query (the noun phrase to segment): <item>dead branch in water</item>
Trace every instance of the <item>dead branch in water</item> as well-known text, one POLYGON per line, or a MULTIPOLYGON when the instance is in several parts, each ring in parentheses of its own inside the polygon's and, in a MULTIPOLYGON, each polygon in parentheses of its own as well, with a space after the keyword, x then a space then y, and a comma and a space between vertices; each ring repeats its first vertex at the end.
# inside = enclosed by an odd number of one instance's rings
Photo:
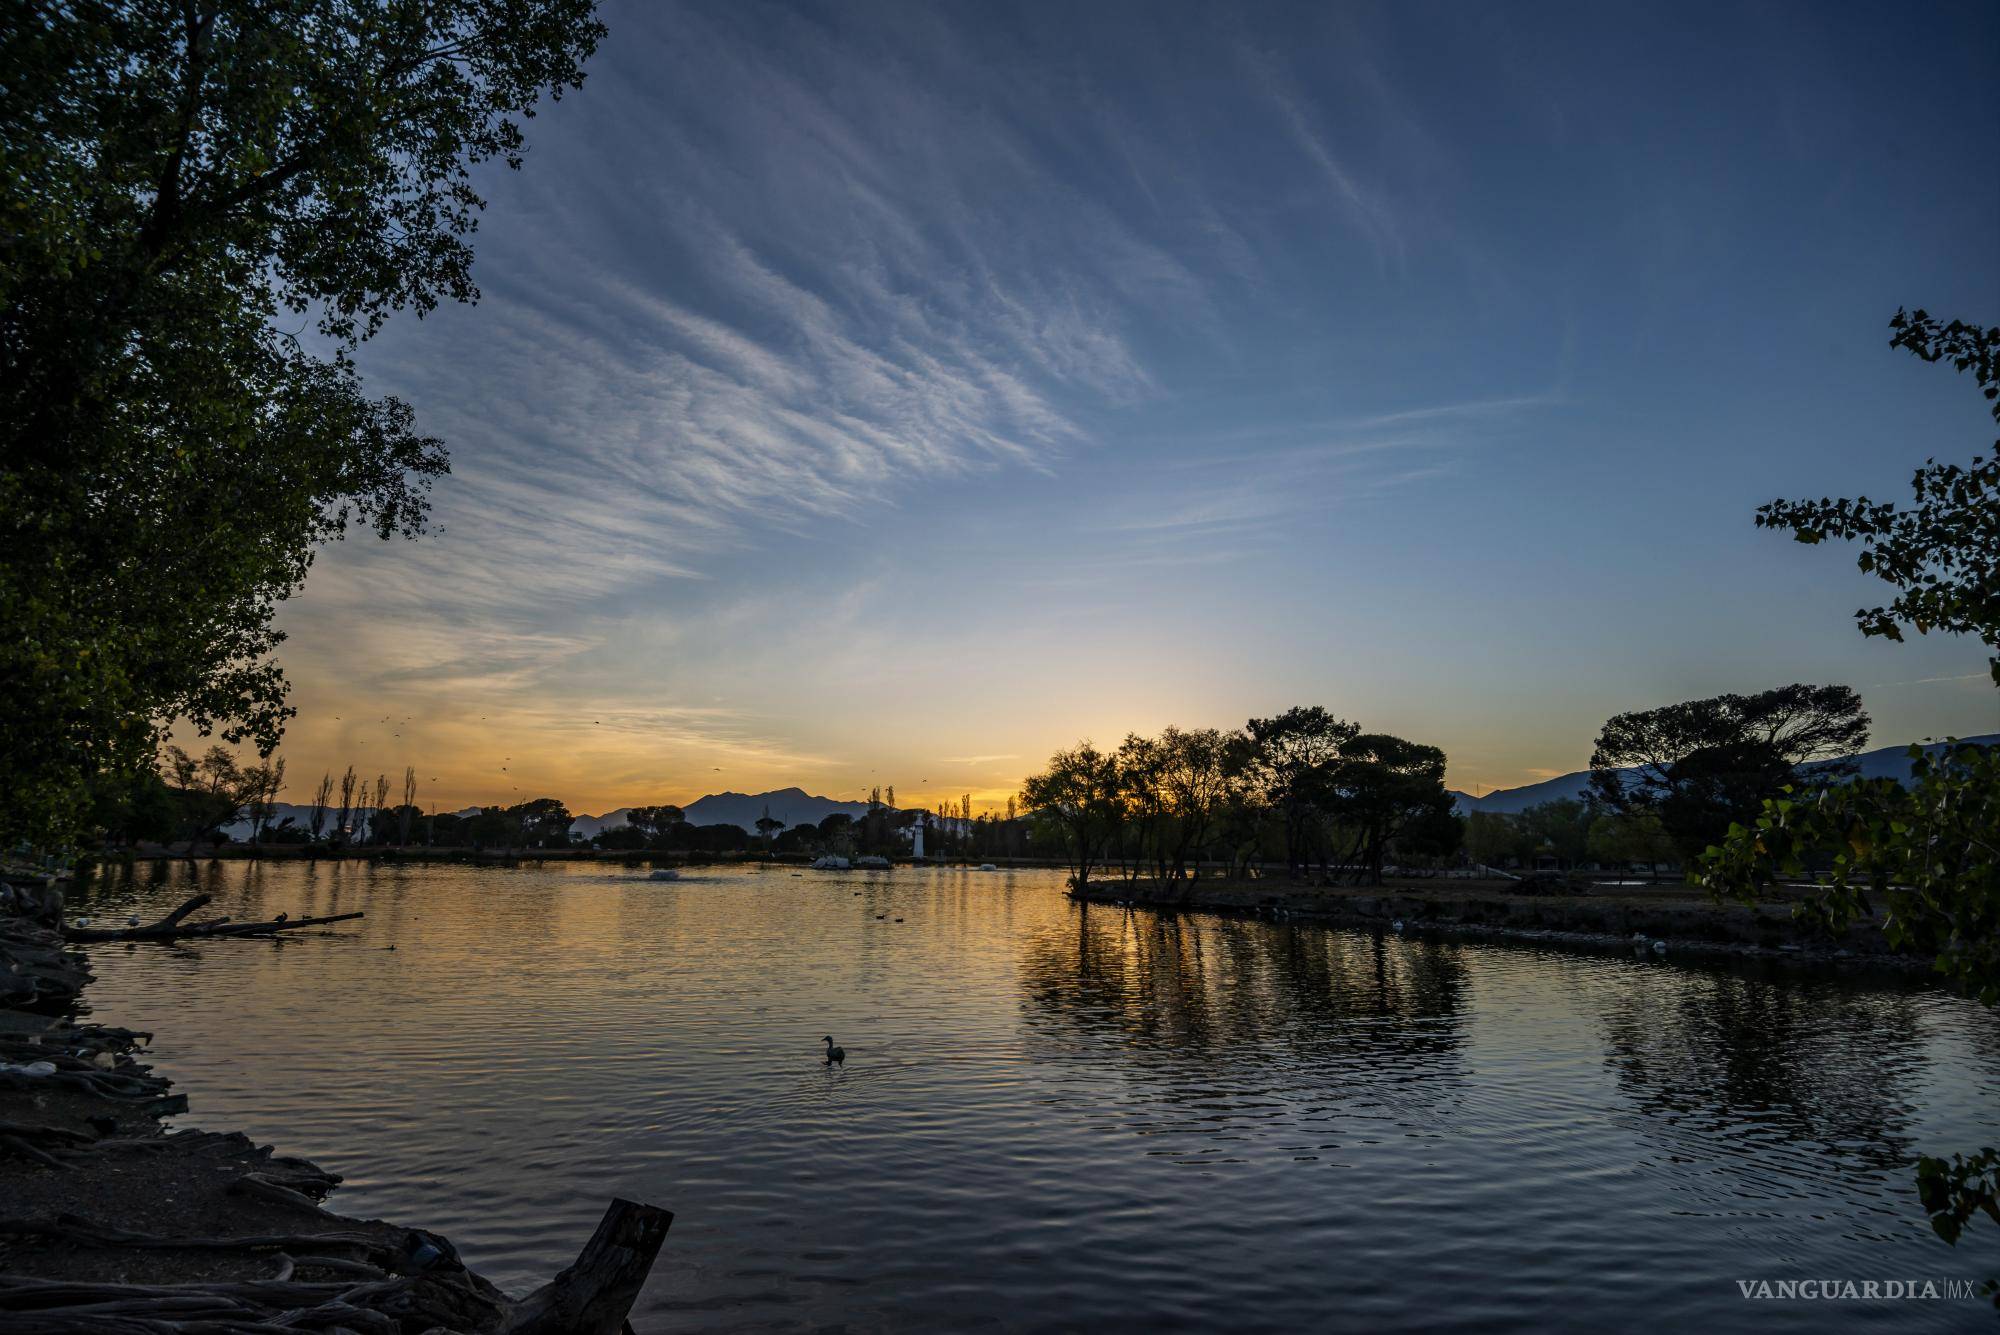
POLYGON ((212 896, 201 894, 193 897, 154 923, 117 929, 80 927, 66 927, 63 935, 71 942, 163 941, 196 938, 272 935, 281 932, 363 918, 364 913, 358 912, 292 919, 287 914, 264 922, 237 923, 227 917, 187 923, 189 916, 210 902, 212 896))
POLYGON ((516 1305, 500 1327, 500 1335, 620 1335, 631 1307, 643 1285, 673 1219, 672 1211, 615 1198, 575 1263, 516 1305))

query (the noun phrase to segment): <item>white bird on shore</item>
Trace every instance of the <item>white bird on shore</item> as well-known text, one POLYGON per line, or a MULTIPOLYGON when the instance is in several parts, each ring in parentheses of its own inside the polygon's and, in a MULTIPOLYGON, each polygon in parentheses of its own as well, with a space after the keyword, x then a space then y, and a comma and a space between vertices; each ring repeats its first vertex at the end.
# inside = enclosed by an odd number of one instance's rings
POLYGON ((845 1052, 843 1047, 836 1046, 830 1035, 824 1037, 823 1041, 827 1046, 826 1056, 825 1060, 828 1065, 844 1063, 845 1052))

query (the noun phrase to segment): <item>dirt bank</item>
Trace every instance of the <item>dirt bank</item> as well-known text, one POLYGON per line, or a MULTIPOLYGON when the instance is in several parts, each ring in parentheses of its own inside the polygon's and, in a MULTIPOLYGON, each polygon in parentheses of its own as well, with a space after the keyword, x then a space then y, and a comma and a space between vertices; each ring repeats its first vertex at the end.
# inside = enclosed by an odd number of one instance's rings
POLYGON ((1463 934, 1596 942, 1661 941, 1667 951, 1803 957, 1903 968, 1922 967, 1922 962, 1893 953, 1877 928, 1864 924, 1835 940, 1793 914, 1790 898, 1754 907, 1718 903, 1685 885, 1593 887, 1582 893, 1525 893, 1516 881, 1395 880, 1378 887, 1324 886, 1278 879, 1171 881, 1094 880, 1080 896, 1090 902, 1179 910, 1198 910, 1376 927, 1459 932, 1463 934))

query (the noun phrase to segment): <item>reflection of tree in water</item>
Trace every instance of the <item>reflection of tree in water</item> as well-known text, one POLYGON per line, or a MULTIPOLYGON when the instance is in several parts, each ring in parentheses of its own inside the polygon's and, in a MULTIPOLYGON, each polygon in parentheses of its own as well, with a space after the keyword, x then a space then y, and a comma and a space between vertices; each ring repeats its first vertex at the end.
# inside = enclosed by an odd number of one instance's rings
POLYGON ((1621 1088, 1653 1125, 1663 1123, 1707 1139, 1730 1138, 1749 1148, 1776 1143, 1839 1156, 1871 1168, 1900 1168, 1917 1152, 1910 1138, 1914 1091, 1927 1060, 1918 1004, 1912 994, 1890 991, 1850 991, 1824 982, 1645 967, 1631 970, 1603 1019, 1610 1065, 1621 1088))
POLYGON ((1029 938, 1021 954, 1022 1007, 1032 1040, 1049 1045, 1051 1057, 1116 1049, 1119 1074, 1175 1086, 1166 1097, 1235 1104, 1273 1097, 1322 1103, 1432 1105, 1458 1082, 1465 1031, 1466 963, 1458 947, 1314 927, 1277 927, 1251 920, 1110 911, 1100 906, 1076 911, 1064 924, 1029 938))

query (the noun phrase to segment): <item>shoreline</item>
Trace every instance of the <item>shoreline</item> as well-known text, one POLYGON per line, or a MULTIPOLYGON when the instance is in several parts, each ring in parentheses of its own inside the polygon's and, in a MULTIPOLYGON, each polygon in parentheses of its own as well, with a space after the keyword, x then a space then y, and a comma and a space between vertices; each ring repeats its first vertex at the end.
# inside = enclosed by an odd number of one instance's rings
MULTIPOLYGON (((193 854, 155 846, 98 853, 88 860, 92 873, 139 863, 233 861, 303 861, 337 863, 423 864, 427 863, 506 864, 551 861, 605 862, 626 865, 708 866, 713 865, 776 865, 806 867, 821 854, 785 852, 768 854, 752 851, 715 853, 668 850, 625 850, 574 848, 485 849, 468 846, 435 847, 409 846, 362 847, 337 851, 289 845, 223 845, 193 854)), ((1069 863, 1059 858, 916 859, 906 856, 890 857, 892 867, 979 870, 986 862, 998 869, 1066 869, 1069 863)))
MULTIPOLYGON (((467 1335, 619 1335, 672 1219, 665 1211, 615 1199, 575 1263, 530 1295, 514 1300, 464 1264, 450 1240, 426 1229, 334 1214, 322 1204, 341 1179, 304 1158, 286 1156, 239 1133, 165 1128, 165 1119, 186 1114, 189 1102, 143 1060, 152 1033, 85 1022, 83 996, 93 977, 87 955, 63 932, 60 882, 10 870, 0 881, 0 1269, 0 1327, 30 1335, 78 1335, 91 1330, 349 1329, 382 1335, 457 1332, 467 1335)), ((231 936, 189 922, 187 934, 225 944, 231 936)), ((139 932, 178 929, 172 916, 139 932)))
POLYGON ((1093 881, 1068 893, 1082 903, 1396 931, 1551 944, 1594 949, 1641 947, 1651 954, 1749 958, 1928 973, 1928 961, 1895 952, 1876 927, 1865 925, 1836 940, 1791 914, 1791 900, 1749 905, 1716 903, 1685 885, 1665 884, 1640 891, 1606 886, 1585 894, 1525 894, 1506 881, 1389 881, 1380 886, 1326 886, 1282 879, 1162 881, 1143 879, 1093 881))

